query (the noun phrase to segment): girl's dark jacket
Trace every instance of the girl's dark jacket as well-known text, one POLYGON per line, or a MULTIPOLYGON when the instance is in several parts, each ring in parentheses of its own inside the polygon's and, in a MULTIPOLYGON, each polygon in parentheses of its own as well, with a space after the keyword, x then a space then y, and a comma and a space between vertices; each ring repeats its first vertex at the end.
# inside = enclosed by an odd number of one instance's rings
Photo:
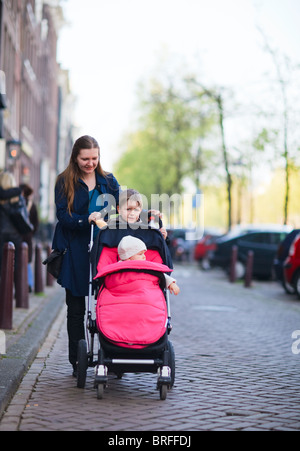
MULTIPOLYGON (((90 241, 90 225, 88 221, 89 213, 89 193, 87 185, 80 179, 75 189, 73 209, 72 215, 70 215, 67 209, 67 199, 63 191, 63 180, 59 180, 55 187, 55 193, 56 213, 58 221, 56 226, 51 249, 66 250, 63 258, 62 267, 57 282, 63 287, 71 291, 74 296, 87 296, 89 285, 89 254, 88 250, 90 241)), ((96 173, 96 188, 100 195, 112 195, 115 200, 115 204, 118 205, 119 197, 119 185, 115 177, 111 173, 104 177, 96 173)), ((103 202, 103 196, 101 199, 101 205, 108 207, 103 202)))

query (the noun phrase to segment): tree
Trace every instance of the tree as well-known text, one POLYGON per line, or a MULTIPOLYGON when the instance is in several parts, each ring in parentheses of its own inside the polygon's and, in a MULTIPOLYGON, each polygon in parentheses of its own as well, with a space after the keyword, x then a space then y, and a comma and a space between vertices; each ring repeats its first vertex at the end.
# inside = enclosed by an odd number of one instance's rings
POLYGON ((148 197, 152 194, 160 194, 165 193, 170 196, 175 193, 179 194, 183 193, 183 182, 186 177, 191 177, 195 172, 195 164, 199 165, 199 154, 194 152, 194 144, 200 133, 203 133, 203 126, 204 122, 199 120, 199 106, 188 104, 184 101, 182 92, 169 81, 166 85, 156 80, 151 80, 150 89, 143 89, 140 98, 140 106, 141 114, 137 130, 126 139, 126 150, 116 166, 115 171, 119 179, 128 180, 148 197))
POLYGON ((208 89, 201 83, 197 82, 195 78, 190 78, 186 81, 189 83, 197 85, 200 89, 197 94, 198 98, 207 97, 213 101, 217 109, 218 121, 221 139, 222 151, 224 167, 226 175, 227 187, 228 212, 227 221, 228 230, 231 230, 232 224, 232 177, 229 166, 229 159, 227 147, 225 139, 224 126, 224 103, 222 94, 221 89, 208 89))
MULTIPOLYGON (((281 94, 282 102, 282 119, 283 143, 283 150, 282 154, 284 158, 285 164, 285 188, 284 211, 284 224, 287 224, 288 220, 289 199, 290 195, 290 182, 291 164, 290 153, 288 145, 289 123, 289 112, 287 92, 288 84, 288 80, 284 77, 283 72, 283 66, 280 60, 279 55, 270 45, 266 36, 260 28, 259 30, 264 40, 265 49, 270 55, 275 68, 277 80, 281 94)), ((287 58, 285 58, 285 64, 287 67, 288 63, 287 58)))

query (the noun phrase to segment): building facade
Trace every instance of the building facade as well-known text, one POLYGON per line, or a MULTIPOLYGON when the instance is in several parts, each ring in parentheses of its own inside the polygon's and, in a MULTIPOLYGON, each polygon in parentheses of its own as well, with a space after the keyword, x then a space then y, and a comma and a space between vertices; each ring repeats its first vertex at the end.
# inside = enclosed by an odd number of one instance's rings
POLYGON ((69 75, 61 69, 57 61, 57 43, 59 32, 63 24, 63 15, 59 0, 0 0, 0 89, 1 93, 0 104, 0 169, 8 170, 14 174, 18 183, 28 183, 34 188, 35 200, 39 206, 41 219, 50 222, 55 220, 53 193, 56 176, 59 171, 60 153, 64 154, 72 139, 70 135, 72 128, 69 110, 67 124, 64 124, 64 138, 59 135, 64 112, 64 102, 70 103, 71 94, 66 79, 69 75))

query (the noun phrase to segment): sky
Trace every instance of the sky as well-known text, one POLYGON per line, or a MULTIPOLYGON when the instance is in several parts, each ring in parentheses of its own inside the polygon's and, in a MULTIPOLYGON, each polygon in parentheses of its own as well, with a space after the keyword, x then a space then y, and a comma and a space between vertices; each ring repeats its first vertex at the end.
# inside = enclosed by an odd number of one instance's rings
POLYGON ((256 83, 266 72, 273 69, 270 57, 263 49, 263 39, 258 27, 262 29, 272 47, 287 55, 295 62, 300 62, 299 44, 300 40, 300 0, 84 0, 62 0, 62 5, 67 23, 60 32, 58 47, 58 61, 63 69, 69 70, 71 89, 77 99, 74 120, 79 129, 78 135, 89 134, 95 137, 100 144, 102 165, 105 170, 113 170, 113 164, 120 154, 122 136, 134 128, 138 82, 145 80, 160 67, 158 63, 163 58, 174 61, 180 67, 199 73, 206 84, 228 87, 243 90, 246 84, 256 83))

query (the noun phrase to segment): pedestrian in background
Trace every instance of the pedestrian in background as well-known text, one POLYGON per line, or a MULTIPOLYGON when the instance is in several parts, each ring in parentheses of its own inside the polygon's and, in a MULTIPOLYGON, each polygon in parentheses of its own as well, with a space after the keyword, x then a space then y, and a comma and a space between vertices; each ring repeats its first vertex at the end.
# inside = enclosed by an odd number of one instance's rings
POLYGON ((15 247, 15 269, 17 266, 18 260, 19 248, 22 242, 22 236, 12 221, 9 214, 9 210, 10 204, 18 201, 21 194, 21 190, 17 185, 14 177, 11 173, 7 172, 2 172, 0 175, 0 273, 1 275, 2 256, 4 244, 8 242, 12 242, 15 247))
POLYGON ((65 170, 58 176, 55 188, 55 194, 56 212, 58 221, 56 226, 52 244, 52 248, 65 252, 60 273, 57 281, 66 291, 67 317, 67 326, 69 342, 69 360, 73 367, 73 376, 77 376, 77 353, 78 341, 85 338, 84 322, 85 308, 85 298, 88 294, 89 284, 89 258, 88 247, 90 240, 90 223, 101 218, 100 211, 103 207, 103 202, 97 202, 99 196, 107 194, 114 196, 117 206, 119 195, 119 184, 113 174, 105 172, 102 168, 100 162, 100 149, 98 143, 93 137, 86 135, 77 139, 73 146, 69 164, 65 170))
MULTIPOLYGON (((20 196, 21 192, 21 188, 16 186, 16 187, 5 189, 0 186, 0 201, 5 201, 10 199, 16 197, 20 196)), ((4 173, 2 170, 0 173, 0 175, 4 173)))
POLYGON ((39 224, 39 219, 37 207, 33 200, 33 189, 30 185, 26 184, 21 184, 20 187, 25 201, 29 216, 30 221, 33 226, 33 231, 23 235, 23 242, 26 242, 28 246, 28 282, 29 292, 32 292, 34 284, 34 280, 32 268, 33 252, 33 238, 38 230, 39 224))

